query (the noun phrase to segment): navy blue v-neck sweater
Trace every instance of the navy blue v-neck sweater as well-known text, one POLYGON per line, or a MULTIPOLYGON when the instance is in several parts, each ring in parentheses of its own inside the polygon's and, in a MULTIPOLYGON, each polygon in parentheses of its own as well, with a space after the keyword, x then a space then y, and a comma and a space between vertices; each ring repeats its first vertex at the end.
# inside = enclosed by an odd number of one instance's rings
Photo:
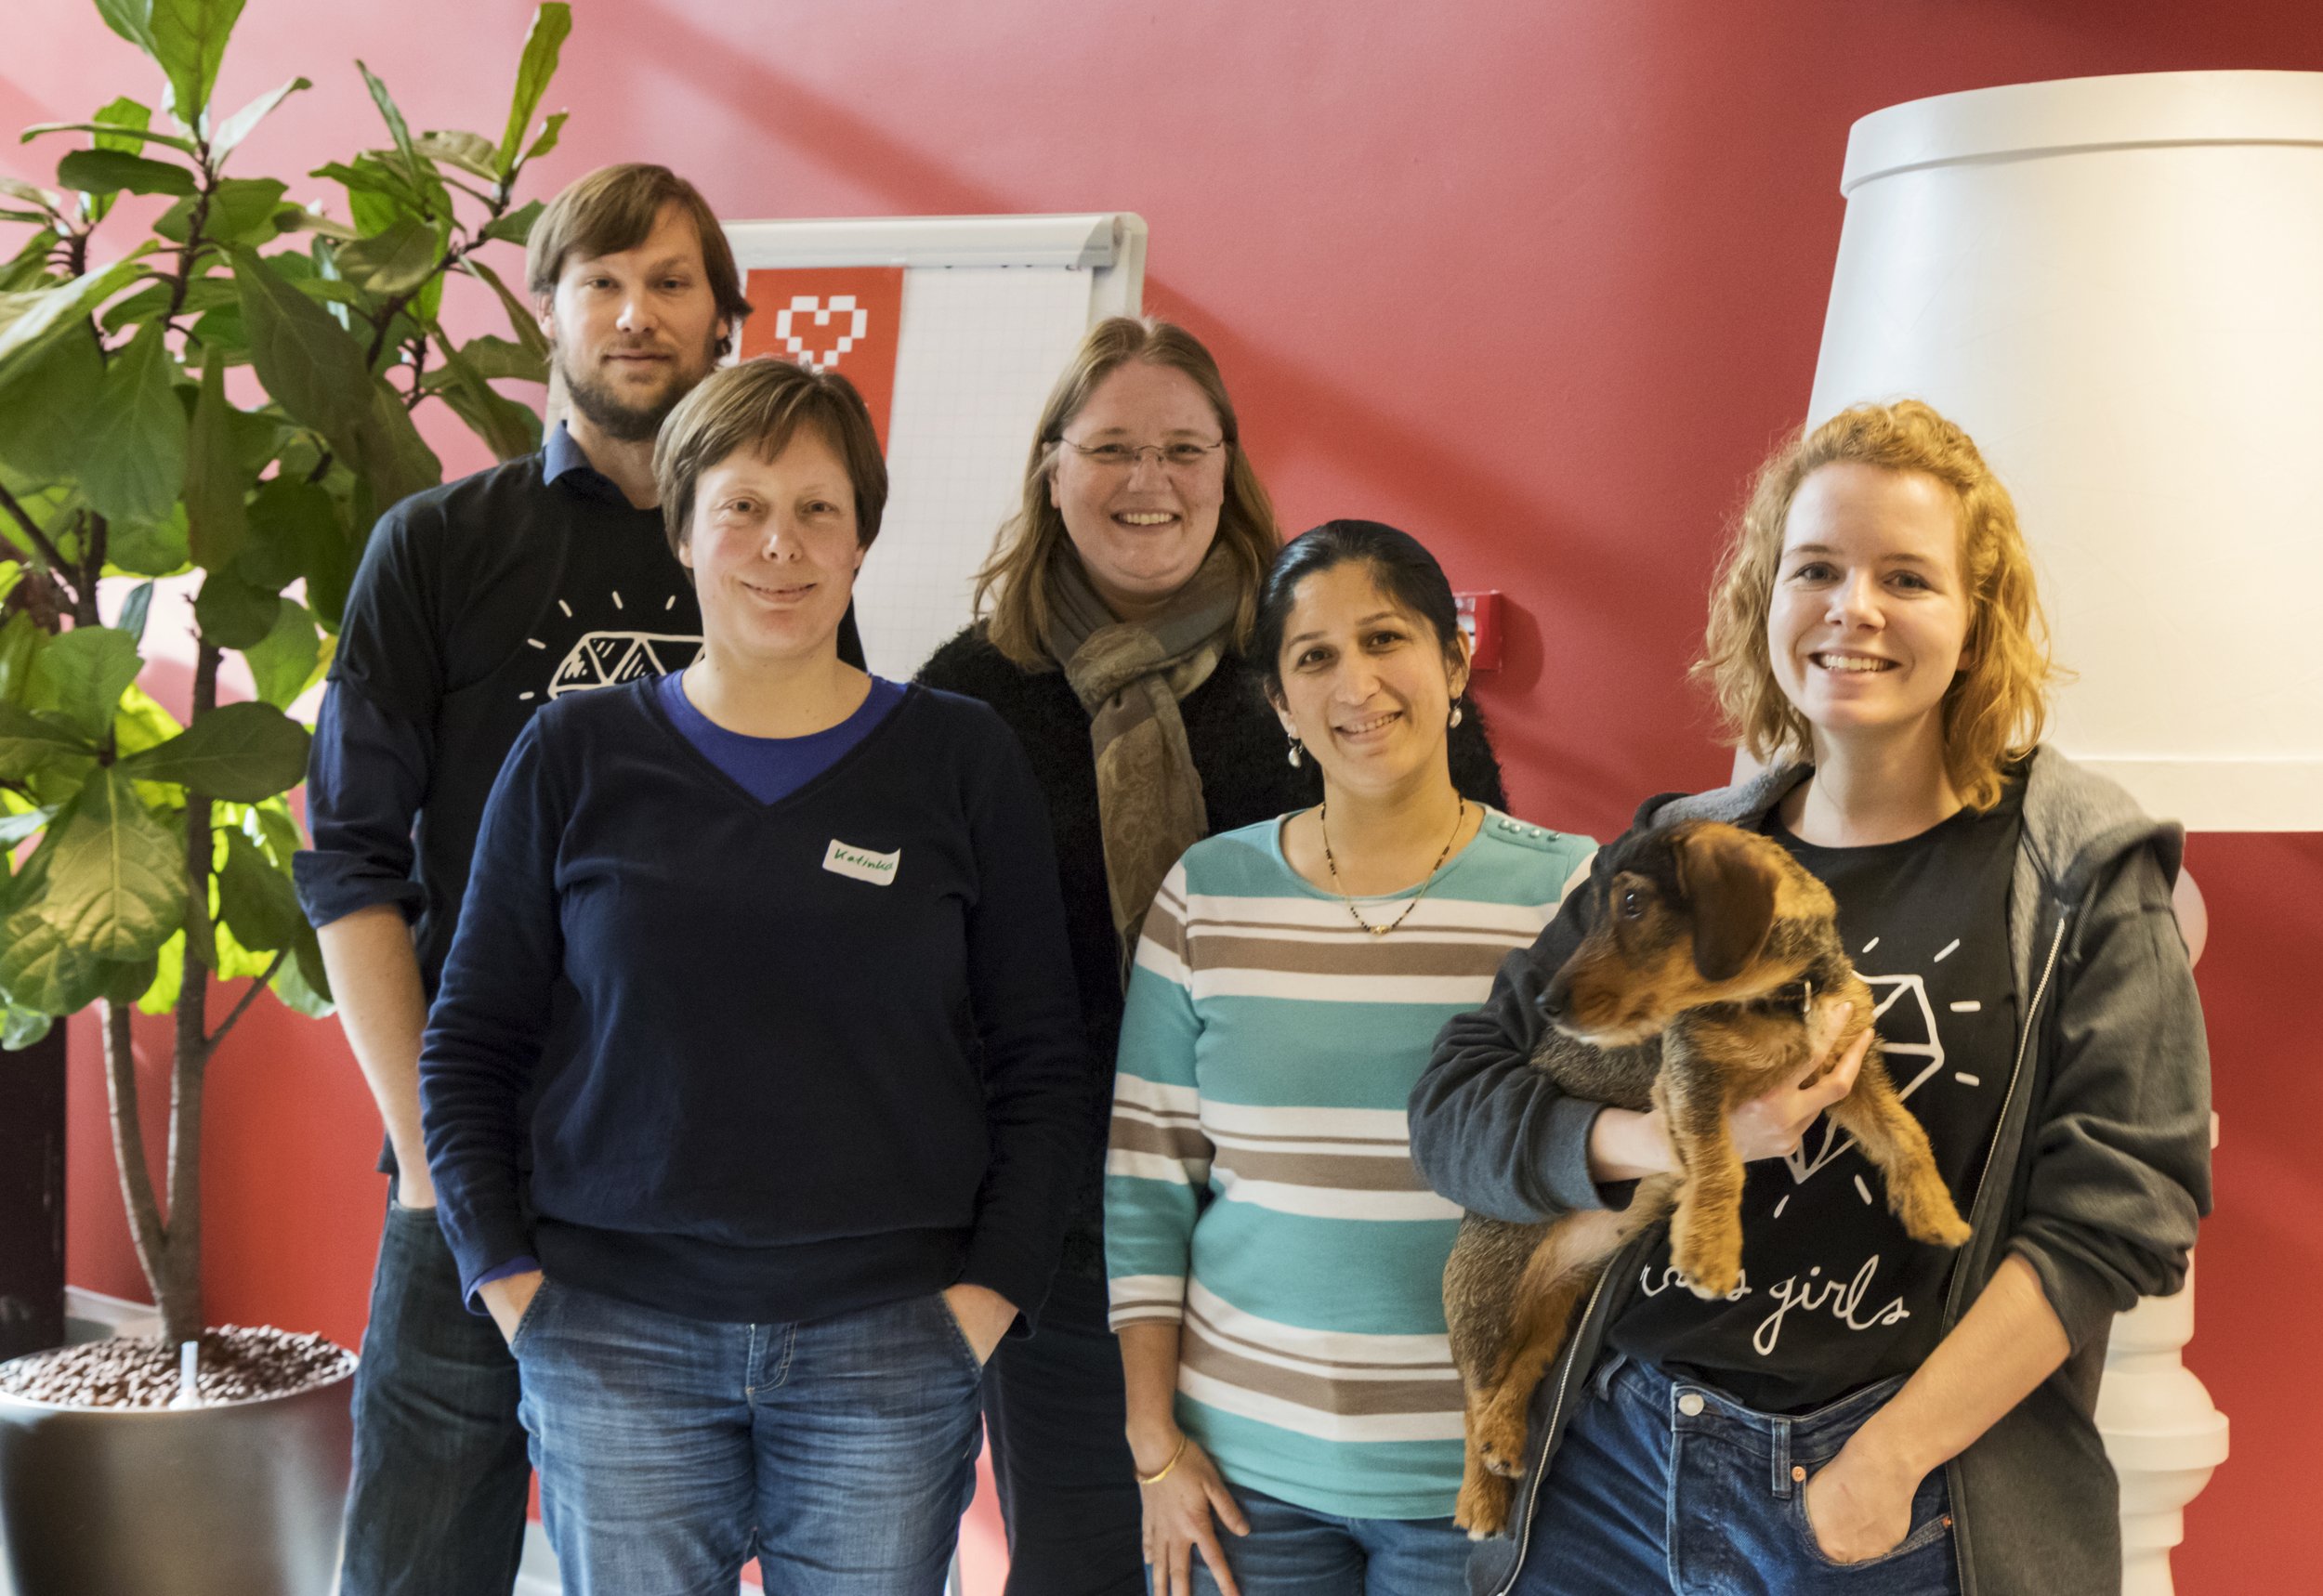
POLYGON ((833 767, 774 804, 759 804, 681 736, 644 682, 560 700, 532 718, 512 750, 492 796, 421 1060, 424 1133, 443 1221, 466 1289, 506 1260, 530 1253, 551 1277, 687 1316, 728 1322, 810 1320, 968 1281, 994 1289, 1032 1317, 1057 1263, 1089 1079, 1044 803, 1017 740, 982 703, 916 687, 833 767))

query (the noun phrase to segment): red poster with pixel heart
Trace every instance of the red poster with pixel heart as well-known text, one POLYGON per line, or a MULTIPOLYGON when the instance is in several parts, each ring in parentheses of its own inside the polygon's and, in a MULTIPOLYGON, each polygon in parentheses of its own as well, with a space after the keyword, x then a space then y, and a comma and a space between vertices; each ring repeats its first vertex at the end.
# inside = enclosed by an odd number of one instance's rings
POLYGON ((769 356, 846 374, 864 399, 884 451, 886 445, 898 350, 904 268, 757 268, 747 271, 745 294, 754 307, 742 329, 742 357, 769 356))

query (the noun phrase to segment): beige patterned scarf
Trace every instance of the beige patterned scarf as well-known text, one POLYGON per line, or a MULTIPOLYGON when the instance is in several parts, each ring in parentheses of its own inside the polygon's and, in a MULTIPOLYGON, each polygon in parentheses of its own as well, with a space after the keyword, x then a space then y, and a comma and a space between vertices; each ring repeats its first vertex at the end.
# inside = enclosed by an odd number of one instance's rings
POLYGON ((1104 853, 1114 922, 1122 945, 1124 979, 1147 910, 1164 876, 1182 853, 1207 833, 1206 806, 1178 705, 1213 674, 1227 648, 1240 596, 1240 582, 1230 556, 1215 544, 1202 565, 1162 611, 1137 624, 1117 621, 1090 583, 1078 559, 1059 559, 1055 568, 1052 616, 1043 642, 1090 715, 1104 853))

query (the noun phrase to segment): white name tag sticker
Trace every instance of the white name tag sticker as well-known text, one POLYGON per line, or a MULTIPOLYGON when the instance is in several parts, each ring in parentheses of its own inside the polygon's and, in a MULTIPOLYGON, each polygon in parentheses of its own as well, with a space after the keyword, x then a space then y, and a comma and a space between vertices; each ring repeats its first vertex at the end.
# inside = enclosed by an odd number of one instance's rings
POLYGON ((878 853, 833 839, 829 844, 821 868, 835 873, 881 886, 893 883, 899 865, 900 849, 886 853, 878 853))

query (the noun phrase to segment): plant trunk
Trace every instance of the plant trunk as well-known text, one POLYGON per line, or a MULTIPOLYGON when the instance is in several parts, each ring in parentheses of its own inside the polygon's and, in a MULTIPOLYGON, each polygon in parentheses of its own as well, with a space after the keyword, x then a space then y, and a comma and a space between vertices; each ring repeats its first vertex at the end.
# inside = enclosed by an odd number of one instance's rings
MULTIPOLYGON (((164 1339, 172 1344, 198 1339, 204 1326, 201 1276, 201 1137, 206 1067, 214 1044, 206 1031, 206 1000, 215 946, 209 920, 210 884, 216 846, 210 796, 188 789, 185 806, 188 925, 180 990, 175 1006, 167 1174, 169 1210, 157 1256, 143 1260, 161 1315, 164 1339)), ((215 708, 221 648, 203 641, 198 648, 190 726, 215 708)))

